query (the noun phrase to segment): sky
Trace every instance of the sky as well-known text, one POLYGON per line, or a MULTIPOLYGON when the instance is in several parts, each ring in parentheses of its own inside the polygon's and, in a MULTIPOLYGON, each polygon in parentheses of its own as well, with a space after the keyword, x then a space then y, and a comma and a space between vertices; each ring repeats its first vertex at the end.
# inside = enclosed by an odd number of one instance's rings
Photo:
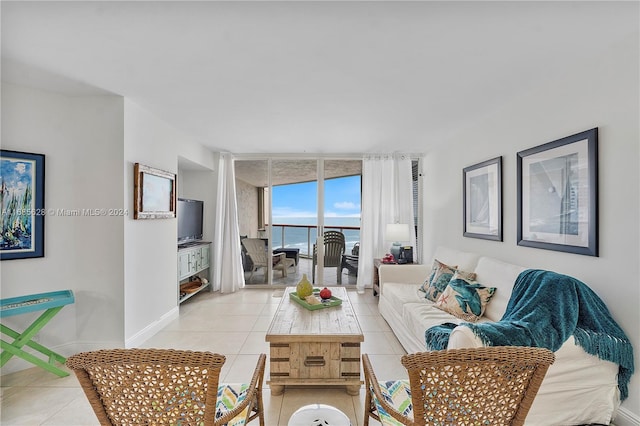
MULTIPOLYGON (((276 186, 272 187, 272 202, 274 223, 278 223, 280 218, 309 218, 310 223, 314 223, 317 215, 317 181, 304 183, 276 186)), ((361 180, 360 176, 359 175, 325 180, 325 217, 331 217, 360 218, 361 180)))
POLYGON ((3 158, 0 162, 0 175, 5 186, 11 194, 19 197, 23 195, 27 187, 31 184, 32 174, 32 161, 27 161, 17 160, 9 158, 3 158))

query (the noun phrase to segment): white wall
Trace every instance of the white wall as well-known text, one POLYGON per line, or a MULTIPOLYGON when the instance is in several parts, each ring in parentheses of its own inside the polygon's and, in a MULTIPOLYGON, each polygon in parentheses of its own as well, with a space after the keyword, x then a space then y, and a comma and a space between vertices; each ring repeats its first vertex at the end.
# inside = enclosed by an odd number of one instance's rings
MULTIPOLYGON (((2 149, 45 154, 45 207, 56 209, 124 209, 121 189, 124 181, 122 161, 123 111, 123 98, 114 96, 69 97, 54 93, 8 84, 2 82, 2 149)), ((70 289, 74 291, 77 303, 65 307, 42 331, 41 342, 65 355, 90 348, 122 345, 124 333, 123 300, 123 240, 124 216, 65 216, 60 214, 45 217, 45 258, 1 261, 1 289, 3 298, 50 291, 70 289)), ((6 318, 6 324, 21 330, 35 318, 36 314, 6 318)), ((3 374, 31 365, 14 358, 3 368, 3 374)))
MULTIPOLYGON (((436 246, 445 245, 468 251, 478 252, 528 267, 547 269, 574 276, 587 284, 605 301, 613 315, 632 341, 635 353, 635 365, 640 367, 640 338, 638 334, 640 293, 639 246, 639 175, 638 171, 639 149, 639 41, 638 35, 587 64, 576 64, 576 69, 566 70, 556 79, 497 111, 492 112, 443 143, 440 148, 428 154, 425 159, 424 259, 430 259, 436 246), (516 246, 516 152, 593 128, 599 127, 599 167, 600 257, 592 257, 516 246), (462 168, 498 156, 503 156, 503 175, 504 243, 462 237, 462 168)), ((637 372, 630 383, 630 396, 623 404, 622 418, 616 424, 621 425, 630 418, 640 423, 640 380, 637 372)))
MULTIPOLYGON (((133 220, 133 166, 135 162, 177 173, 178 156, 209 171, 201 182, 194 181, 185 185, 206 202, 210 223, 215 209, 215 173, 216 155, 129 101, 117 96, 68 96, 2 82, 2 149, 45 154, 45 207, 57 209, 97 209, 126 210, 126 215, 102 216, 72 216, 54 215, 45 218, 45 258, 4 261, 0 263, 2 298, 42 292, 69 289, 74 291, 76 303, 64 308, 38 337, 44 344, 65 355, 98 348, 136 346, 178 315, 176 219, 133 220)), ((36 314, 6 318, 7 326, 22 330, 34 320, 36 314)), ((14 357, 2 370, 3 374, 32 366, 14 357)), ((206 235, 213 240, 212 224, 206 235)))
MULTIPOLYGON (((135 346, 147 339, 178 315, 177 298, 177 224, 175 219, 134 220, 132 215, 125 219, 124 227, 125 253, 124 277, 125 281, 125 338, 126 346, 135 346)), ((133 166, 136 162, 173 173, 178 173, 178 156, 184 157, 213 169, 215 154, 203 149, 193 140, 146 111, 130 100, 124 99, 124 140, 125 180, 123 185, 124 203, 129 209, 133 209, 133 166)), ((205 202, 208 212, 214 212, 215 191, 209 196, 203 192, 197 192, 205 202)))
POLYGON ((236 195, 238 207, 238 218, 240 235, 246 236, 250 238, 258 238, 258 189, 254 186, 236 178, 236 195))
POLYGON ((215 198, 217 177, 215 171, 202 171, 184 170, 179 172, 179 178, 181 182, 178 195, 183 198, 202 200, 204 201, 203 210, 203 239, 206 241, 213 241, 214 235, 215 205, 215 198))

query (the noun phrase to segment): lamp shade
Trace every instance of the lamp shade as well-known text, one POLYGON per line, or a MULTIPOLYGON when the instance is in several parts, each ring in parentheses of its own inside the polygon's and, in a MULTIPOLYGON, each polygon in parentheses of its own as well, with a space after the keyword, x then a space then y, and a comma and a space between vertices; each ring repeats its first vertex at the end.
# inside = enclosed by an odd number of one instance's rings
POLYGON ((386 224, 385 240, 394 242, 410 241, 410 228, 408 224, 386 224))

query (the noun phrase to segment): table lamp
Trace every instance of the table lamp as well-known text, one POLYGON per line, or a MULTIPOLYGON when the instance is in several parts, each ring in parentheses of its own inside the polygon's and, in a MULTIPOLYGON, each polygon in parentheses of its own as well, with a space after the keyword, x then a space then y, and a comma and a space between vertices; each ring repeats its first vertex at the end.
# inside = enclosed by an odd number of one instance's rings
POLYGON ((400 257, 400 249, 402 245, 401 242, 410 240, 410 229, 408 224, 402 224, 397 223, 393 224, 386 224, 385 240, 393 242, 390 252, 397 261, 400 257))

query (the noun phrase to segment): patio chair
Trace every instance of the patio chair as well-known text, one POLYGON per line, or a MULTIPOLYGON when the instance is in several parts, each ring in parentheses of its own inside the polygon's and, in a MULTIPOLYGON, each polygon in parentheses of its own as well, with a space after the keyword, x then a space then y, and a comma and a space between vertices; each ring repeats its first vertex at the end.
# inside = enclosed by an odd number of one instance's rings
POLYGON ((265 276, 268 266, 268 262, 271 262, 273 270, 281 270, 283 278, 287 276, 287 270, 290 265, 286 260, 286 254, 284 253, 273 254, 272 256, 268 256, 265 240, 257 238, 244 238, 241 241, 246 250, 247 254, 251 259, 253 265, 250 274, 249 280, 250 282, 255 272, 261 268, 265 268, 265 276))
MULTIPOLYGON (((341 284, 341 272, 342 256, 345 251, 345 238, 343 233, 338 231, 325 231, 323 235, 324 247, 324 267, 337 267, 337 282, 341 284)), ((312 265, 312 282, 315 282, 315 273, 317 262, 317 244, 314 244, 313 248, 312 265)))
POLYGON ((341 284, 342 274, 342 270, 347 269, 348 273, 357 276, 358 272, 359 250, 359 242, 356 242, 352 250, 351 254, 343 254, 340 269, 341 267, 341 272, 338 278, 338 284, 341 284))
POLYGON ((260 425, 264 426, 262 387, 266 355, 260 355, 250 384, 218 384, 220 371, 225 361, 224 355, 207 352, 188 351, 168 349, 111 349, 76 354, 67 359, 66 365, 74 371, 101 425, 166 425, 173 424, 196 425, 200 424, 238 426, 259 418, 260 425))
POLYGON ((362 356, 366 388, 364 426, 368 426, 370 416, 384 425, 403 425, 420 426, 428 424, 479 424, 522 425, 536 395, 549 366, 554 362, 554 354, 546 348, 514 347, 489 347, 422 352, 403 356, 400 360, 408 372, 409 380, 378 381, 367 354, 362 356))

